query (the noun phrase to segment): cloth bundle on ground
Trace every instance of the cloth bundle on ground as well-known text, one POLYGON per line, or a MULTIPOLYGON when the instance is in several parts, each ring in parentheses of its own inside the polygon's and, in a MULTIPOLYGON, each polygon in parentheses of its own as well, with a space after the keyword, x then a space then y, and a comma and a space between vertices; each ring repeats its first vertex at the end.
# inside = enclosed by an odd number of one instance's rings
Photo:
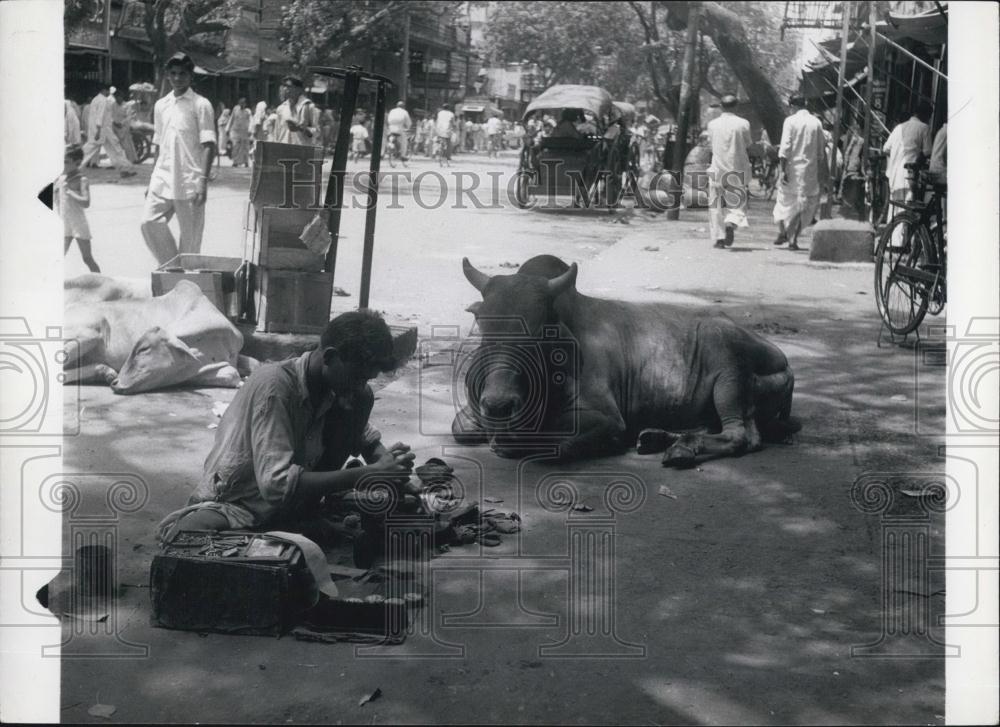
POLYGON ((248 374, 256 362, 238 354, 243 344, 242 334, 215 306, 194 283, 184 280, 164 296, 153 298, 138 298, 126 287, 105 276, 86 275, 65 282, 66 304, 63 330, 66 338, 64 371, 65 383, 107 383, 116 393, 134 394, 181 384, 237 388, 241 380, 240 369, 248 374))

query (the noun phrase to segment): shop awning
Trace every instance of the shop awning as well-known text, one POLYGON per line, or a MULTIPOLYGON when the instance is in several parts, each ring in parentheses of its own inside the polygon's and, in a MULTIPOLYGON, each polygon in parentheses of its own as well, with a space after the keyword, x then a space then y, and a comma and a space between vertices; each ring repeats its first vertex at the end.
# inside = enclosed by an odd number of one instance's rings
MULTIPOLYGON (((937 46, 947 42, 947 7, 944 15, 936 10, 914 15, 890 14, 887 20, 876 23, 876 32, 896 42, 907 39, 931 46, 937 46)), ((841 37, 835 37, 817 43, 821 51, 820 55, 805 64, 800 84, 800 94, 807 98, 814 98, 835 91, 838 77, 841 47, 841 37)), ((854 78, 867 68, 869 30, 866 26, 862 31, 850 33, 847 48, 846 78, 854 78)), ((889 45, 883 38, 878 37, 876 43, 878 50, 889 45)))

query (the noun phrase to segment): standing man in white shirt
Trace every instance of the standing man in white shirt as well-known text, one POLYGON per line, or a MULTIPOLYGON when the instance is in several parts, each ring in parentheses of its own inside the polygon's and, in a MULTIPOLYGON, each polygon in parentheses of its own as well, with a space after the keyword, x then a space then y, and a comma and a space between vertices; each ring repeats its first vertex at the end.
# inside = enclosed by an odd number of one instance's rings
POLYGON ((797 111, 784 120, 778 154, 781 173, 773 215, 773 219, 780 229, 775 245, 789 244, 789 250, 798 250, 797 239, 802 229, 811 224, 820 202, 821 188, 827 185, 829 168, 825 150, 826 143, 821 121, 805 109, 805 100, 798 96, 790 98, 790 105, 797 111))
POLYGON ((198 253, 201 249, 208 180, 216 150, 215 116, 211 103, 190 88, 195 64, 185 53, 177 53, 166 62, 166 75, 173 91, 157 101, 154 108, 154 130, 153 143, 157 150, 142 217, 141 228, 146 244, 161 265, 179 253, 198 253), (180 228, 180 245, 179 249, 167 223, 176 214, 180 228))
POLYGON ((398 134, 400 155, 403 161, 407 161, 408 153, 408 140, 409 132, 412 126, 412 120, 405 107, 405 101, 399 101, 393 109, 387 114, 388 134, 398 134))
POLYGON ((291 75, 283 78, 280 90, 283 101, 277 108, 277 120, 275 124, 273 141, 308 146, 320 146, 322 142, 320 131, 319 112, 313 103, 305 94, 303 81, 300 77, 291 75))
POLYGON ((450 109, 448 104, 442 104, 437 114, 435 122, 435 133, 437 140, 439 151, 439 165, 444 165, 447 161, 447 165, 450 166, 451 153, 451 138, 454 130, 455 122, 455 115, 450 109))
POLYGON ((712 152, 712 160, 708 169, 709 177, 709 222, 711 237, 715 242, 714 248, 722 249, 733 246, 735 227, 748 227, 746 208, 749 194, 748 189, 751 171, 748 149, 752 142, 749 121, 731 112, 738 104, 736 96, 726 94, 721 100, 722 113, 706 125, 712 152))
POLYGON ((920 156, 927 158, 931 156, 932 148, 932 138, 929 123, 932 111, 931 106, 925 102, 920 102, 909 119, 895 127, 882 148, 888 155, 886 172, 888 179, 891 199, 905 200, 909 191, 908 172, 905 168, 905 164, 916 162, 920 156))

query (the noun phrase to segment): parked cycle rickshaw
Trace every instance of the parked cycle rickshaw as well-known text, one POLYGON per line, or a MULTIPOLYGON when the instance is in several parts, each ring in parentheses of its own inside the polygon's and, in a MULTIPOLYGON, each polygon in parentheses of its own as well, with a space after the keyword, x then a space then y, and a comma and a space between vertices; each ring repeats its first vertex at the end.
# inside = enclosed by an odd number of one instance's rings
POLYGON ((538 198, 572 197, 574 206, 590 206, 594 204, 614 209, 620 201, 623 181, 628 165, 628 140, 625 135, 610 128, 620 118, 621 112, 616 109, 608 92, 600 87, 577 85, 557 85, 548 89, 529 104, 522 118, 526 125, 533 118, 549 113, 561 122, 552 129, 544 129, 522 148, 517 175, 514 202, 520 208, 530 208, 538 198))

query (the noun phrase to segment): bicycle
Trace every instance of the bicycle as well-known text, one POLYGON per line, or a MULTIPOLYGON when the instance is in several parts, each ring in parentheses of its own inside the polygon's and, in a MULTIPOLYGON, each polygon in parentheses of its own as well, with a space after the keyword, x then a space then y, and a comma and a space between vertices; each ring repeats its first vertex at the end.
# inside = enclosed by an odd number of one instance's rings
POLYGON ((878 229, 886 220, 890 206, 889 199, 888 179, 885 174, 887 155, 879 149, 871 149, 869 155, 869 173, 866 178, 865 189, 865 199, 869 212, 869 220, 874 228, 878 229))
POLYGON ((904 336, 916 330, 927 314, 938 315, 947 303, 947 277, 946 232, 942 201, 945 191, 944 185, 932 184, 926 173, 927 162, 904 164, 910 175, 910 184, 913 195, 911 200, 889 200, 890 204, 901 208, 882 231, 876 253, 875 276, 875 297, 880 316, 891 333, 904 336), (931 189, 930 199, 925 199, 928 185, 931 189))

